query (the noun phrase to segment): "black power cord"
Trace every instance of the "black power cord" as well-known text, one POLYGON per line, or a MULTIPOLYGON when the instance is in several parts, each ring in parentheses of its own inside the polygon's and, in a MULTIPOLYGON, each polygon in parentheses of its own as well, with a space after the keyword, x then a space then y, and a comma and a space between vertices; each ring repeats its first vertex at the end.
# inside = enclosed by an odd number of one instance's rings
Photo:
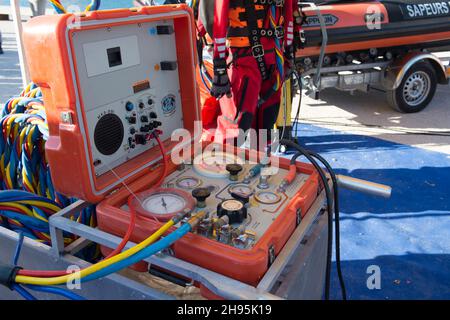
POLYGON ((289 140, 283 139, 279 143, 295 149, 299 152, 292 159, 296 159, 301 155, 305 156, 312 164, 316 169, 319 174, 324 186, 327 202, 328 231, 327 248, 326 275, 325 282, 325 299, 329 300, 331 281, 331 268, 333 237, 333 200, 331 194, 331 192, 326 175, 322 167, 317 162, 315 159, 319 160, 327 169, 329 172, 333 183, 334 203, 335 224, 336 232, 335 236, 336 248, 336 264, 343 300, 347 300, 345 285, 341 269, 340 256, 340 235, 339 212, 339 197, 337 179, 333 169, 325 159, 319 155, 303 148, 299 145, 289 140))
POLYGON ((311 156, 319 160, 327 169, 331 177, 333 183, 334 203, 335 225, 335 244, 336 266, 339 280, 341 289, 341 292, 343 300, 347 300, 347 296, 345 284, 342 273, 341 265, 340 246, 340 220, 339 197, 339 190, 337 178, 335 172, 331 166, 323 157, 316 153, 310 152, 311 156))
POLYGON ((322 181, 325 190, 327 202, 328 233, 327 244, 326 272, 325 283, 325 299, 329 301, 330 295, 331 273, 332 248, 333 236, 333 219, 332 202, 331 191, 328 182, 328 180, 323 170, 314 158, 310 154, 307 150, 303 148, 296 143, 286 139, 282 139, 279 143, 282 145, 296 149, 300 153, 307 158, 316 169, 322 181))

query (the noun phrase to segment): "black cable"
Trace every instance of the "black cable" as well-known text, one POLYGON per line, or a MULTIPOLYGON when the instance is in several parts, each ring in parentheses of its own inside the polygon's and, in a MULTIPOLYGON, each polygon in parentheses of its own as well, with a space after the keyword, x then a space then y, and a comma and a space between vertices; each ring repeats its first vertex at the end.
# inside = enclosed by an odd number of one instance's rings
POLYGON ((341 289, 341 292, 343 300, 347 300, 346 288, 342 273, 341 265, 340 246, 340 220, 339 197, 339 190, 337 178, 335 172, 331 166, 323 157, 316 153, 310 152, 311 156, 319 160, 327 169, 331 177, 333 183, 334 201, 335 225, 335 243, 336 265, 337 271, 341 289))
MULTIPOLYGON (((327 169, 331 177, 333 183, 334 203, 335 225, 335 241, 336 245, 335 249, 336 259, 336 263, 337 271, 341 289, 342 296, 343 300, 347 300, 346 288, 342 273, 341 265, 340 246, 340 217, 339 194, 339 190, 337 178, 333 169, 329 163, 320 155, 314 152, 308 151, 310 155, 320 161, 327 169)), ((293 156, 291 160, 291 164, 295 164, 297 160, 303 153, 299 152, 293 156)))
POLYGON ((329 300, 330 296, 331 274, 332 247, 333 243, 333 217, 332 202, 331 191, 328 182, 328 180, 322 168, 311 155, 309 151, 303 148, 296 143, 286 139, 283 139, 278 142, 282 145, 296 149, 300 153, 307 158, 316 169, 323 183, 326 194, 327 204, 328 231, 327 248, 326 270, 325 287, 325 299, 329 300))

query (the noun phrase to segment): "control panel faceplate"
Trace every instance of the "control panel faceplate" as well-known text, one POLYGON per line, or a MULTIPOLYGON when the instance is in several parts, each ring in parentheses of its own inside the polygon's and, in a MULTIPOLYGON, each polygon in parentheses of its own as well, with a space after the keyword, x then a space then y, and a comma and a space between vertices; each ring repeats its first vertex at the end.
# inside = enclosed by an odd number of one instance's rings
POLYGON ((150 134, 155 130, 159 131, 162 140, 168 139, 174 130, 183 127, 183 117, 181 105, 179 75, 177 65, 176 42, 172 20, 131 24, 83 31, 73 33, 75 60, 77 65, 80 94, 86 114, 87 128, 91 152, 89 161, 94 165, 95 174, 99 176, 109 171, 152 148, 156 143, 150 134))
MULTIPOLYGON (((306 174, 299 173, 292 183, 284 192, 280 192, 278 188, 288 171, 284 169, 277 169, 275 175, 268 177, 266 184, 261 185, 261 177, 256 177, 249 180, 245 179, 254 164, 243 164, 236 181, 230 180, 230 175, 223 172, 218 168, 216 177, 208 173, 202 164, 186 165, 180 170, 174 172, 167 177, 164 183, 160 199, 156 202, 170 207, 182 204, 171 203, 172 194, 171 190, 177 190, 183 192, 186 198, 192 199, 193 191, 200 188, 209 190, 210 194, 205 200, 204 205, 195 209, 193 213, 204 210, 209 213, 209 217, 203 221, 194 232, 207 238, 241 249, 251 249, 267 231, 277 218, 290 203, 291 199, 295 196, 310 177, 306 174), (229 218, 223 219, 219 211, 226 210, 241 213, 244 208, 247 216, 240 222, 232 222, 229 218)), ((129 211, 128 205, 122 205, 122 210, 129 211)))

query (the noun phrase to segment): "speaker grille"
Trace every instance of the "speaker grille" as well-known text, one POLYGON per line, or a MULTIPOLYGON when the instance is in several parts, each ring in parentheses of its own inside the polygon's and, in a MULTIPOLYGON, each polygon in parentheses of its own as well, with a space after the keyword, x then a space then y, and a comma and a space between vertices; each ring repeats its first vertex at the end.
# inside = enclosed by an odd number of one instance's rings
POLYGON ((113 114, 107 114, 102 117, 97 124, 95 128, 94 135, 94 139, 95 145, 97 149, 101 154, 106 155, 111 155, 118 151, 122 144, 124 136, 124 129, 123 124, 121 120, 117 115, 113 114))

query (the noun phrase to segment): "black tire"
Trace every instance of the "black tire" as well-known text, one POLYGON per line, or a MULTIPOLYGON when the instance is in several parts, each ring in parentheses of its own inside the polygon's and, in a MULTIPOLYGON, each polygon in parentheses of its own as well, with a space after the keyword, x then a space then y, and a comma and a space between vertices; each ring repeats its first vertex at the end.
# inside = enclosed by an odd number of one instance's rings
POLYGON ((421 61, 412 66, 405 75, 399 87, 394 90, 389 90, 386 92, 388 104, 399 112, 406 113, 416 113, 421 111, 426 108, 433 98, 435 94, 437 86, 437 76, 433 67, 428 63, 424 61, 421 61), (416 91, 414 86, 419 86, 416 91))

